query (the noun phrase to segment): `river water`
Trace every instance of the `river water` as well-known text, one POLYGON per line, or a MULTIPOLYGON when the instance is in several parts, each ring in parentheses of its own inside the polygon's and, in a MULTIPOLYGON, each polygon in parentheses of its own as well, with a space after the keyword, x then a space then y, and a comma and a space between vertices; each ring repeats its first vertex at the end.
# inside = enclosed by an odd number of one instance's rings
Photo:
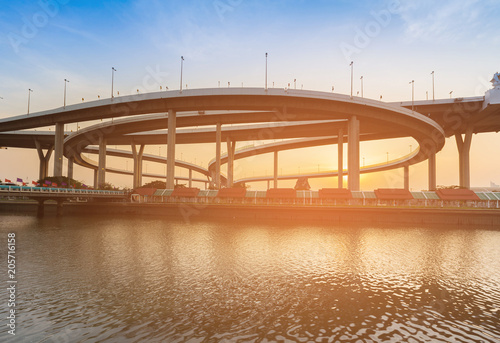
POLYGON ((262 223, 235 221, 187 222, 147 217, 44 217, 0 215, 0 283, 1 342, 337 342, 500 342, 500 231, 475 227, 368 226, 345 226, 280 222, 262 223), (9 232, 16 232, 16 336, 7 333, 7 236, 9 232))

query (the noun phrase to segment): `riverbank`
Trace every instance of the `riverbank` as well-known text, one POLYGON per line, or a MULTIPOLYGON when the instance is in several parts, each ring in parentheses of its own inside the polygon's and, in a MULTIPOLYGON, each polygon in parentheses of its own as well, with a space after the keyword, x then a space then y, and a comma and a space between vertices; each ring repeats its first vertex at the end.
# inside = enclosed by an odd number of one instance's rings
MULTIPOLYGON (((160 216, 185 220, 230 219, 287 220, 306 222, 356 223, 444 224, 457 225, 476 225, 500 228, 500 209, 430 208, 393 207, 317 206, 283 205, 251 205, 229 204, 192 204, 188 203, 176 204, 153 204, 119 203, 90 202, 88 203, 64 203, 63 215, 90 215, 94 214, 107 215, 131 215, 160 216)), ((37 202, 8 202, 0 202, 0 213, 20 213, 32 215, 37 215, 37 202)), ((50 216, 56 215, 56 205, 49 202, 45 206, 45 215, 50 216)))

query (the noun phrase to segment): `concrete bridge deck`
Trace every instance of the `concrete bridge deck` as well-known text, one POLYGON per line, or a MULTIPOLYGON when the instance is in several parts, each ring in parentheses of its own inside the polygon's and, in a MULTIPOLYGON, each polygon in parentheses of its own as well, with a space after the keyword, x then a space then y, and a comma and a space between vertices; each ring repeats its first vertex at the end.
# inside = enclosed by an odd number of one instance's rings
MULTIPOLYGON (((158 92, 106 99, 0 120, 0 132, 56 125, 52 145, 48 134, 28 134, 36 137, 19 138, 25 134, 16 132, 0 134, 0 146, 14 145, 37 149, 40 159, 40 170, 46 174, 48 161, 54 149, 54 174, 61 177, 63 156, 67 157, 72 170, 73 162, 96 170, 96 185, 104 183, 106 170, 106 144, 132 144, 134 164, 134 186, 140 183, 144 145, 167 142, 167 187, 172 187, 175 179, 174 167, 178 164, 175 158, 175 144, 198 142, 216 142, 215 160, 208 168, 208 177, 215 187, 220 188, 224 179, 220 171, 221 162, 226 161, 229 169, 227 183, 230 187, 234 181, 232 163, 243 154, 234 153, 235 142, 252 138, 256 139, 320 137, 325 136, 336 139, 339 149, 339 156, 344 155, 340 147, 347 139, 348 147, 348 159, 349 189, 359 190, 359 142, 365 137, 376 139, 411 136, 418 142, 419 147, 414 155, 402 164, 391 163, 390 167, 404 167, 406 172, 410 164, 429 159, 429 189, 435 189, 435 155, 444 146, 444 137, 455 136, 460 158, 460 186, 470 188, 469 161, 469 151, 473 133, 500 131, 500 86, 496 86, 481 97, 390 103, 332 93, 284 89, 236 88, 197 89, 193 90, 158 92), (122 119, 116 119, 69 134, 64 140, 63 124, 118 117, 127 117, 122 119), (99 145, 99 160, 96 166, 80 156, 88 145, 99 145), (224 137, 227 143, 229 153, 226 159, 221 159, 220 146, 224 137), (227 127, 228 124, 251 124, 246 127, 227 127), (168 128, 164 135, 149 131, 168 128), (43 154, 43 149, 47 149, 47 154, 43 154)), ((274 182, 277 187, 277 147, 267 147, 275 152, 274 182)), ((339 168, 337 173, 339 182, 345 170, 339 168)), ((405 188, 409 184, 405 178, 405 188)))

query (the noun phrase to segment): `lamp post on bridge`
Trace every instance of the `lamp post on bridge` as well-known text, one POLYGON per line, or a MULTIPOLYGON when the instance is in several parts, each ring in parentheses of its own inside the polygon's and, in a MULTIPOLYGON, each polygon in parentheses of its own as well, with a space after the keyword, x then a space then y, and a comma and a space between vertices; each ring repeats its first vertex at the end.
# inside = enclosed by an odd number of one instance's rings
POLYGON ((412 113, 414 110, 414 80, 413 80, 410 82, 408 83, 412 85, 412 113))
POLYGON ((28 102, 27 115, 29 115, 30 101, 30 94, 34 91, 31 89, 29 89, 28 96, 28 102))
POLYGON ((180 82, 180 91, 182 94, 182 85, 183 69, 183 64, 184 58, 185 57, 181 56, 181 67, 180 82))
POLYGON ((352 60, 350 64, 351 70, 351 90, 350 97, 352 100, 353 96, 353 62, 352 60))
POLYGON ((268 88, 267 85, 267 68, 268 70, 267 64, 268 58, 268 54, 266 51, 265 56, 265 88, 266 92, 268 88))
POLYGON ((112 77, 111 92, 111 98, 113 101, 114 95, 114 73, 116 70, 113 66, 112 69, 112 77))
POLYGON ((433 71, 431 72, 432 78, 432 87, 433 101, 435 100, 434 85, 434 76, 435 72, 433 71))
POLYGON ((363 76, 360 77, 361 85, 361 97, 363 98, 364 97, 363 94, 363 76))
POLYGON ((64 99, 63 106, 64 110, 66 106, 66 84, 70 81, 66 79, 64 79, 64 99))

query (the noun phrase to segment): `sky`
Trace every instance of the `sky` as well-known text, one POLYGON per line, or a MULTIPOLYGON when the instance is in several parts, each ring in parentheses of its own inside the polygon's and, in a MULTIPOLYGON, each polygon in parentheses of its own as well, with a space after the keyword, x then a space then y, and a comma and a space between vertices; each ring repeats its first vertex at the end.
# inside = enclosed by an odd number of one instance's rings
MULTIPOLYGON (((264 87, 265 53, 268 52, 268 80, 270 87, 285 88, 289 84, 305 89, 346 94, 350 92, 350 61, 354 62, 354 93, 360 91, 362 75, 364 97, 391 102, 411 100, 411 80, 415 81, 415 100, 423 100, 432 93, 431 71, 435 71, 435 98, 464 97, 482 95, 491 87, 489 80, 499 70, 500 30, 498 23, 500 0, 413 1, 407 0, 352 1, 342 0, 292 0, 270 1, 245 0, 183 1, 105 1, 41 0, 3 2, 0 17, 0 118, 23 114, 27 111, 28 89, 34 89, 30 96, 30 113, 63 106, 64 79, 68 79, 66 103, 72 104, 111 96, 111 68, 115 67, 114 90, 122 95, 156 91, 161 88, 178 89, 180 77, 180 56, 184 56, 183 85, 190 89, 225 86, 264 87)), ((489 186, 490 181, 500 184, 500 158, 492 158, 491 153, 500 149, 500 136, 495 133, 474 135, 471 150, 471 186, 489 186)), ((336 146, 327 146, 280 153, 280 170, 283 174, 319 170, 336 169, 336 146)), ((0 150, 0 177, 34 179, 38 177, 38 158, 35 150, 9 148, 0 150)), ((362 143, 360 154, 367 164, 383 162, 388 156, 398 158, 416 147, 415 140, 409 139, 362 143)), ((452 138, 437 156, 437 185, 458 185, 458 154, 452 138)), ((236 161, 236 178, 270 174, 273 167, 272 154, 236 161)), ((215 153, 215 144, 178 146, 175 157, 206 166, 215 153)), ((403 186, 402 171, 395 170, 361 177, 361 189, 403 186)), ((427 189, 427 162, 410 167, 410 187, 414 190, 427 189)), ((119 187, 132 186, 132 177, 108 174, 106 180, 119 187)), ((74 178, 92 184, 92 172, 76 165, 74 178)), ((335 178, 309 180, 314 189, 337 186, 335 178)), ((131 169, 132 162, 108 157, 108 166, 131 169)), ((145 152, 165 155, 166 147, 150 146, 145 152)), ((148 171, 163 173, 165 167, 148 162, 148 171)), ((294 181, 280 183, 280 187, 293 187, 294 181)), ((265 184, 254 184, 251 189, 265 188, 265 184)), ((239 142, 238 147, 255 143, 239 142)), ((186 176, 188 171, 177 170, 186 176)))

